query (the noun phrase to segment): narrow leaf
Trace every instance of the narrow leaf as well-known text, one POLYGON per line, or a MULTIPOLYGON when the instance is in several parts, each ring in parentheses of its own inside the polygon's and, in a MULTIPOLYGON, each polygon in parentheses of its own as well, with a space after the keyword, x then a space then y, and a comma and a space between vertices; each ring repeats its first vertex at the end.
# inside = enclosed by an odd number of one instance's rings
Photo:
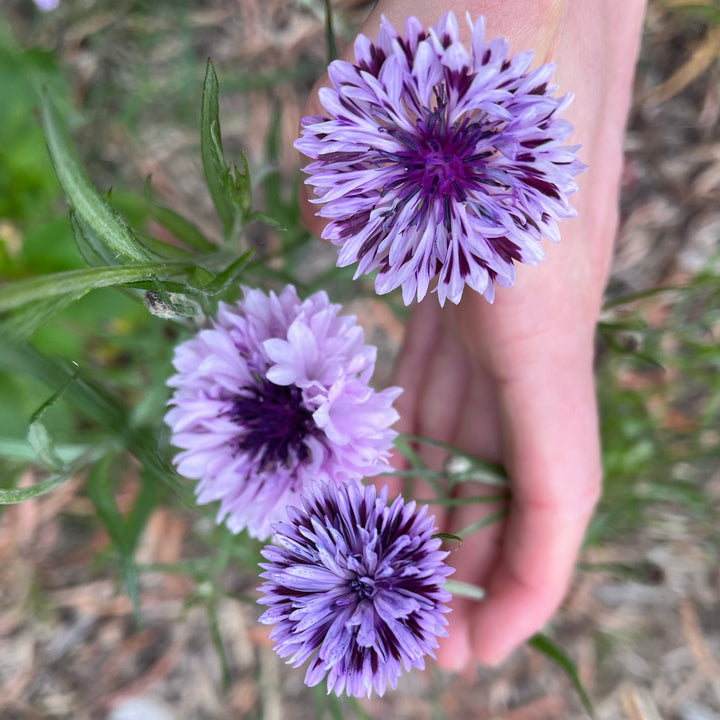
POLYGON ((120 573, 121 579, 130 600, 133 611, 133 616, 136 628, 140 628, 141 624, 141 619, 139 589, 139 573, 136 564, 132 555, 126 555, 122 554, 120 560, 120 573))
POLYGON ((448 498, 444 497, 432 498, 414 498, 417 503, 450 507, 458 507, 499 502, 508 500, 510 495, 506 492, 489 495, 472 496, 462 497, 452 497, 448 498))
POLYGON ((282 231, 286 231, 287 229, 284 225, 268 215, 260 211, 253 211, 248 217, 248 222, 259 221, 276 229, 282 231))
POLYGON ((78 214, 75 210, 70 209, 70 221, 76 245, 83 258, 91 267, 108 266, 119 265, 117 255, 107 247, 90 227, 78 214))
POLYGON ((189 248, 205 253, 211 253, 218 249, 216 245, 207 240, 197 226, 173 210, 148 200, 147 206, 148 214, 180 241, 189 248))
POLYGON ((333 18, 333 13, 330 0, 325 0, 325 27, 327 54, 328 65, 329 64, 337 59, 339 54, 335 37, 333 18))
POLYGON ((451 580, 446 580, 443 586, 444 588, 454 595, 480 601, 484 600, 486 596, 486 591, 480 587, 466 582, 451 580))
POLYGON ((541 653, 556 664, 568 677, 571 681, 586 711, 591 718, 596 717, 592 703, 579 678, 575 665, 559 647, 549 638, 545 634, 538 633, 530 638, 527 642, 528 645, 541 653))
POLYGON ((92 289, 157 278, 162 279, 187 274, 189 269, 187 263, 152 262, 134 265, 92 268, 55 273, 8 283, 0 287, 0 312, 5 312, 31 302, 68 293, 76 294, 92 289))
MULTIPOLYGON (((33 447, 28 440, 16 438, 0 438, 0 457, 10 461, 23 462, 37 462, 39 459, 33 447)), ((66 465, 71 463, 76 460, 80 455, 88 449, 87 445, 60 444, 55 446, 55 451, 63 464, 66 465)))
POLYGON ((53 472, 62 472, 65 468, 62 460, 57 453, 53 442, 45 426, 39 419, 30 424, 28 435, 28 441, 35 452, 40 462, 53 472))
POLYGON ((71 369, 63 362, 50 359, 27 345, 7 341, 0 343, 0 366, 8 371, 33 376, 53 388, 59 388, 77 373, 77 379, 66 388, 66 397, 80 413, 123 442, 126 446, 144 466, 150 469, 183 498, 190 497, 186 486, 165 457, 158 452, 155 430, 143 426, 133 427, 129 424, 127 411, 118 400, 107 392, 85 378, 75 368, 71 369))
POLYGON ((125 258, 139 262, 148 261, 151 257, 133 235, 129 227, 92 185, 81 166, 77 158, 67 130, 51 100, 45 93, 41 93, 40 100, 41 112, 47 145, 56 172, 70 205, 112 251, 125 258))
POLYGON ((150 235, 143 234, 143 243, 149 249, 158 257, 167 260, 189 261, 194 257, 192 252, 176 245, 162 241, 150 235))
POLYGON ((87 494, 95 507, 98 517, 107 531, 112 542, 120 557, 120 573, 125 587, 132 604, 135 618, 138 625, 140 616, 139 603, 138 575, 133 556, 134 548, 127 531, 126 523, 116 504, 111 476, 112 464, 117 456, 113 454, 107 454, 91 469, 86 482, 87 494))
POLYGON ((252 250, 245 253, 232 263, 224 270, 216 275, 213 280, 202 288, 203 292, 210 295, 214 295, 222 293, 228 289, 232 284, 236 282, 240 274, 246 267, 252 254, 252 250))
POLYGON ((140 492, 132 508, 125 521, 127 542, 129 547, 134 551, 152 513, 161 498, 163 488, 156 475, 150 469, 144 468, 139 475, 142 483, 140 492))
POLYGON ((68 480, 71 474, 67 472, 55 473, 29 487, 8 489, 0 488, 0 505, 20 503, 30 499, 44 495, 54 490, 68 480))
POLYGON ((123 518, 115 502, 110 474, 111 464, 117 458, 115 453, 107 455, 99 462, 94 467, 88 475, 86 486, 88 496, 95 507, 99 518, 117 549, 122 553, 127 550, 127 545, 123 518))
POLYGON ((457 535, 463 538, 504 518, 508 513, 507 508, 503 508, 495 512, 491 513, 477 521, 470 524, 457 532, 457 535))
POLYGON ((222 224, 224 237, 228 238, 232 234, 235 218, 235 213, 233 205, 226 191, 225 180, 229 172, 222 150, 219 114, 219 84, 212 62, 208 58, 202 92, 201 113, 201 154, 204 174, 213 203, 222 224))
POLYGON ((222 634, 219 625, 215 602, 214 598, 210 598, 206 605, 212 641, 220 665, 223 689, 227 690, 230 686, 231 682, 231 676, 228 662, 222 640, 222 634))
POLYGON ((57 454, 52 440, 47 430, 42 422, 42 418, 47 410, 51 408, 59 399, 67 388, 74 380, 77 375, 73 374, 68 378, 66 382, 34 411, 30 419, 28 436, 28 440, 41 462, 51 471, 57 473, 66 471, 63 462, 57 454))
POLYGON ((463 472, 473 469, 480 470, 484 470, 488 475, 492 475, 498 478, 502 478, 506 477, 505 471, 501 465, 492 463, 485 462, 446 443, 429 438, 421 436, 406 434, 400 434, 395 442, 401 441, 408 443, 424 444, 440 448, 446 451, 451 457, 448 470, 449 474, 458 474, 458 472, 453 466, 453 462, 458 463, 463 462, 463 472))
POLYGON ((88 465, 97 461, 108 449, 106 444, 100 444, 89 448, 84 452, 76 457, 62 472, 53 473, 42 480, 29 487, 23 488, 0 488, 0 505, 19 503, 49 493, 61 485, 88 465))

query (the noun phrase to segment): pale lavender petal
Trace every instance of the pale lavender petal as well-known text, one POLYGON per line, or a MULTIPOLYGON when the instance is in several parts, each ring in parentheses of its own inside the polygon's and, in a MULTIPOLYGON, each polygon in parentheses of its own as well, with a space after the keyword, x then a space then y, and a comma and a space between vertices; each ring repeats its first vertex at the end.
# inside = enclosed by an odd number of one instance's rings
POLYGON ((181 449, 174 461, 180 473, 198 481, 196 492, 199 503, 219 501, 218 522, 225 522, 234 533, 246 529, 253 537, 269 538, 272 524, 286 519, 288 506, 297 505, 304 488, 317 481, 340 483, 384 472, 396 432, 390 428, 398 416, 391 405, 401 390, 393 387, 377 393, 368 384, 375 366, 376 349, 363 343, 363 334, 354 317, 339 315, 340 306, 331 304, 323 291, 301 301, 290 285, 278 295, 245 288, 243 300, 234 305, 221 304, 212 326, 176 348, 174 359, 176 374, 167 381, 174 391, 165 420, 172 430, 172 444, 181 449))

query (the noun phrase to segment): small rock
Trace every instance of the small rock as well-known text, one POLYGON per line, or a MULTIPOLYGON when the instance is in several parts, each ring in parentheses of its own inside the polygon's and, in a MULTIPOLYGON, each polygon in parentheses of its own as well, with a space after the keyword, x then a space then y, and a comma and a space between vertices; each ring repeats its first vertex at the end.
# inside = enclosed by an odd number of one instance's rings
POLYGON ((107 720, 176 720, 175 715, 161 702, 152 698, 136 697, 125 700, 114 708, 108 716, 107 720))
POLYGON ((678 720, 717 720, 717 713, 706 706, 691 702, 689 702, 680 706, 677 710, 677 714, 678 720))

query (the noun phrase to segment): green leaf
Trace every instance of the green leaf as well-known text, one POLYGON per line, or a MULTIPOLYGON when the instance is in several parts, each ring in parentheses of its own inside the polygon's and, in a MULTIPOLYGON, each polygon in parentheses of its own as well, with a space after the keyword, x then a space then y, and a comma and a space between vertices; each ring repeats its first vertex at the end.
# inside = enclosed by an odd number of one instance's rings
POLYGON ((227 174, 226 181, 228 184, 235 204, 239 213, 241 221, 246 221, 250 212, 251 200, 251 186, 249 166, 246 153, 242 150, 240 156, 243 170, 239 170, 236 163, 233 163, 233 172, 227 174))
POLYGON ((530 638, 527 642, 528 645, 541 653, 556 664, 568 677, 571 681, 586 711, 591 718, 596 717, 593 705, 585 689, 580 681, 575 665, 559 647, 549 638, 545 634, 538 633, 530 638))
POLYGON ((452 594, 458 596, 480 601, 484 600, 486 596, 486 591, 480 587, 466 582, 451 580, 446 580, 442 587, 452 594))
POLYGON ((503 508, 495 512, 491 513, 477 521, 470 524, 457 532, 457 535, 463 538, 500 520, 507 516, 508 512, 508 508, 503 508))
POLYGON ((56 452, 53 441, 44 425, 39 419, 30 424, 28 435, 28 441, 32 447, 40 461, 50 470, 54 472, 62 472, 65 468, 62 460, 56 452))
POLYGON ((70 222, 76 245, 83 258, 91 267, 108 266, 118 265, 117 255, 108 249, 86 222, 79 216, 75 210, 70 209, 70 222))
POLYGON ((0 505, 9 504, 14 504, 49 493, 61 485, 88 465, 94 462, 107 452, 107 445, 101 444, 90 448, 81 454, 69 465, 64 468, 62 472, 53 473, 46 478, 29 487, 23 488, 0 488, 0 505))
POLYGON ((333 25, 333 13, 330 0, 325 0, 325 29, 327 53, 327 60, 329 64, 338 58, 339 55, 333 25))
POLYGON ((145 246, 153 252, 155 256, 171 261, 175 260, 180 261, 191 261, 194 256, 192 252, 183 248, 160 240, 150 235, 143 234, 143 242, 145 246))
POLYGON ((205 253, 212 253, 218 249, 216 245, 207 240, 203 233, 199 230, 197 226, 175 211, 159 204, 153 200, 150 181, 152 178, 148 177, 145 187, 145 203, 144 208, 150 216, 166 229, 176 238, 189 248, 205 253))
POLYGON ((108 453, 91 470, 87 477, 86 486, 88 496, 95 507, 99 519, 107 531, 112 542, 120 557, 120 569, 122 580, 132 604, 135 618, 138 623, 140 615, 138 577, 137 568, 133 559, 134 545, 126 523, 116 504, 113 485, 111 476, 112 464, 116 459, 115 453, 108 453))
POLYGON ((126 551, 128 547, 126 540, 124 521, 115 501, 110 473, 111 469, 111 463, 116 461, 117 457, 116 453, 109 453, 98 462, 89 474, 86 483, 87 494, 95 507, 99 518, 106 529, 113 543, 121 553, 126 551))
POLYGON ((287 229, 283 224, 266 214, 260 211, 254 211, 248 215, 248 222, 260 221, 280 231, 286 231, 287 229))
POLYGON ((35 331, 47 323, 56 314, 83 297, 90 289, 83 289, 55 297, 42 299, 26 304, 12 313, 6 318, 0 322, 0 335, 17 342, 24 342, 31 338, 35 331))
POLYGON ((6 341, 0 343, 0 366, 11 373, 27 374, 36 378, 53 388, 59 388, 76 374, 78 378, 65 389, 66 398, 78 411, 124 444, 144 466, 153 472, 184 499, 190 497, 185 484, 164 456, 157 451, 157 430, 146 426, 131 427, 128 412, 119 401, 106 391, 88 380, 75 368, 71 369, 62 361, 50 359, 27 345, 6 341))
POLYGON ((487 470, 483 467, 479 467, 466 472, 454 473, 447 473, 450 488, 459 483, 465 482, 468 483, 474 483, 504 488, 508 488, 508 482, 507 477, 492 470, 487 470))
POLYGON ((707 21, 715 25, 720 25, 720 8, 715 7, 708 3, 689 3, 668 7, 669 10, 698 17, 707 21))
POLYGON ((49 152, 58 177, 70 205, 108 247, 119 256, 139 262, 144 262, 150 259, 150 255, 137 240, 129 227, 92 185, 78 161, 68 132, 49 96, 43 91, 40 96, 40 105, 44 129, 49 152))
POLYGON ((249 250, 234 261, 224 270, 216 275, 214 279, 208 284, 202 287, 202 291, 209 295, 216 295, 225 292, 232 284, 236 282, 240 274, 247 266, 253 251, 249 250))
POLYGON ((65 465, 55 450, 54 444, 47 430, 42 422, 42 418, 46 411, 56 403, 69 385, 73 382, 76 377, 73 373, 66 382, 34 411, 30 419, 28 437, 28 441, 42 463, 51 471, 57 473, 66 471, 65 465))
POLYGON ((139 589, 139 574, 137 566, 132 555, 121 554, 120 561, 120 576, 129 598, 133 609, 133 615, 135 626, 139 628, 141 625, 141 619, 139 589))
POLYGON ((432 498, 414 498, 417 503, 445 506, 448 507, 457 507, 492 503, 509 500, 510 496, 508 492, 503 492, 490 495, 459 497, 452 497, 448 498, 444 497, 432 498))
POLYGON ((233 234, 235 222, 235 208, 226 188, 227 177, 229 172, 222 149, 219 114, 219 86, 217 76, 211 61, 208 58, 202 92, 201 113, 201 154, 204 174, 212 200, 223 227, 223 235, 227 239, 233 234))
MULTIPOLYGON (((35 451, 29 441, 25 439, 0 437, 0 457, 4 458, 11 461, 22 462, 37 462, 39 459, 35 451)), ((60 445, 55 445, 55 451, 64 466, 77 460, 80 455, 88 450, 88 445, 82 445, 62 444, 60 445)))
POLYGON ((153 471, 144 467, 140 474, 141 484, 141 490, 125 522, 125 530, 128 546, 134 552, 137 547, 140 537, 146 526, 150 516, 162 497, 163 486, 153 471))
POLYGON ((68 480, 71 474, 67 472, 62 473, 55 473, 29 487, 8 489, 0 488, 0 505, 20 503, 32 498, 38 497, 48 493, 54 490, 68 480))
POLYGON ((482 471, 482 476, 489 479, 494 478, 495 482, 487 484, 498 484, 507 485, 507 478, 504 468, 500 465, 483 461, 446 443, 422 436, 407 434, 400 434, 396 440, 406 445, 410 443, 429 445, 443 449, 451 456, 448 465, 447 474, 463 480, 468 479, 482 471), (462 470, 453 470, 453 462, 458 464, 462 463, 462 470))
POLYGON ((5 312, 31 302, 68 293, 77 294, 82 291, 150 279, 154 277, 160 279, 168 278, 188 273, 189 269, 187 263, 151 262, 141 264, 121 266, 92 268, 66 271, 7 283, 0 288, 0 312, 5 312))

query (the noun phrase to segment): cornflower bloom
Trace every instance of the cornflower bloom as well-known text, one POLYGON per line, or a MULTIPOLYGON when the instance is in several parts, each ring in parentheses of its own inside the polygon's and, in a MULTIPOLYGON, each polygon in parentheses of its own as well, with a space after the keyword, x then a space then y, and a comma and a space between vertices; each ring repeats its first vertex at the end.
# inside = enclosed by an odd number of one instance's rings
POLYGON ((425 655, 434 656, 438 636, 446 635, 445 603, 451 596, 441 585, 453 570, 443 562, 448 553, 440 550, 441 540, 433 537, 434 518, 423 505, 417 512, 414 501, 406 504, 400 496, 388 506, 386 485, 378 496, 375 487, 354 483, 318 486, 302 500, 302 507, 288 508, 288 521, 275 525, 274 543, 261 551, 264 557, 260 603, 269 606, 259 622, 276 625, 269 633, 278 654, 296 667, 310 659, 304 682, 311 687, 327 676, 327 691, 357 697, 371 694, 372 689, 382 696, 388 683, 394 688, 402 669, 423 668, 425 655))
POLYGON ((322 205, 317 215, 329 221, 321 235, 339 247, 337 265, 358 264, 355 277, 377 270, 375 289, 384 294, 400 286, 405 304, 424 297, 434 277, 440 305, 459 302, 466 284, 492 302, 495 283, 509 287, 515 282, 515 261, 535 265, 545 256, 540 239, 559 240, 558 220, 576 215, 567 198, 577 189, 573 177, 585 167, 574 155, 579 146, 562 146, 573 127, 559 116, 571 100, 570 95, 554 97, 557 86, 549 83, 556 67, 548 63, 530 71, 531 50, 511 56, 504 37, 485 42, 483 17, 474 22, 467 16, 471 31, 471 51, 460 42, 454 13, 447 13, 429 31, 414 17, 407 18, 402 36, 383 18, 376 43, 360 34, 354 44, 355 63, 337 60, 327 68, 331 87, 320 88, 319 99, 328 116, 303 117, 301 135, 294 146, 312 160, 304 169, 315 194, 311 201, 322 205))
POLYGON ((341 306, 329 303, 327 295, 321 291, 301 302, 293 286, 288 286, 278 295, 244 288, 244 299, 233 305, 221 303, 211 329, 205 329, 176 348, 173 362, 176 372, 167 382, 174 390, 165 420, 172 430, 172 444, 183 450, 173 459, 180 474, 199 481, 196 490, 198 503, 220 502, 218 516, 234 533, 246 528, 252 536, 264 539, 270 535, 272 523, 285 517, 286 506, 297 504, 300 495, 310 482, 340 483, 384 472, 395 432, 389 428, 398 417, 391 404, 401 390, 393 387, 376 393, 368 384, 375 366, 376 348, 363 344, 363 333, 353 317, 338 315, 341 306))

